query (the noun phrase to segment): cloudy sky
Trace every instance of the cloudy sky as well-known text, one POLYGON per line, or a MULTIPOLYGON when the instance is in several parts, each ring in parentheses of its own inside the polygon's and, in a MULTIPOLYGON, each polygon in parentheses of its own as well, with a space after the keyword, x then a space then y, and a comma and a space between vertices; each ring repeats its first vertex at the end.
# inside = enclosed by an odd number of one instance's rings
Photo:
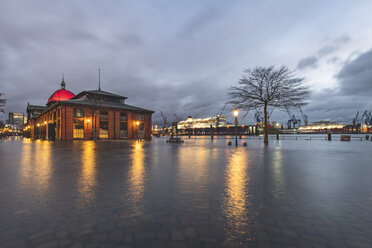
MULTIPOLYGON (((244 69, 256 66, 286 65, 300 77, 305 77, 313 92, 304 110, 310 121, 328 119, 351 122, 357 111, 372 110, 372 19, 370 15, 372 1, 294 0, 240 1, 191 0, 179 1, 98 1, 0 0, 0 91, 6 94, 7 103, 6 110, 10 112, 25 112, 27 103, 44 105, 51 94, 60 87, 61 75, 64 71, 67 88, 76 94, 82 90, 97 89, 98 68, 101 68, 102 89, 127 96, 127 103, 155 110, 153 120, 160 120, 160 111, 164 112, 170 120, 174 119, 174 113, 183 118, 189 115, 196 117, 212 116, 220 112, 227 98, 229 86, 234 85, 241 76, 244 69)), ((275 110, 271 120, 285 121, 288 114, 275 110)), ((245 118, 244 122, 253 123, 253 113, 245 118)), ((224 115, 230 115, 230 111, 226 111, 224 115)), ((1 114, 0 119, 7 118, 1 114)))

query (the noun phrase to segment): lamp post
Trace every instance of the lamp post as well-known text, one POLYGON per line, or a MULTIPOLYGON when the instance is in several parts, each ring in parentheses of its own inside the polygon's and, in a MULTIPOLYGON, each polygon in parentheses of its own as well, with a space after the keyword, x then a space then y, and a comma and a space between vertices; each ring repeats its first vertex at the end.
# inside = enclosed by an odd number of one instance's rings
POLYGON ((235 108, 233 113, 235 117, 235 145, 238 146, 238 142, 237 137, 238 134, 237 133, 238 120, 237 119, 239 112, 236 108, 235 108))

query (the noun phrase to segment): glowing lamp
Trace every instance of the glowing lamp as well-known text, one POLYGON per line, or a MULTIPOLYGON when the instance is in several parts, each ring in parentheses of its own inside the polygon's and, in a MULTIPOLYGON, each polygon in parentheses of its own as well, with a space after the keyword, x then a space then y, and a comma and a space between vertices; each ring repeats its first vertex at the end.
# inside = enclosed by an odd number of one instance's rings
POLYGON ((239 112, 236 108, 233 113, 234 116, 237 117, 239 113, 239 112))
POLYGON ((137 127, 140 123, 138 120, 136 123, 137 127))
POLYGON ((40 125, 41 124, 37 124, 38 128, 40 125))
POLYGON ((87 119, 88 124, 90 121, 90 119, 87 119))
POLYGON ((45 120, 44 124, 46 125, 47 123, 45 120))

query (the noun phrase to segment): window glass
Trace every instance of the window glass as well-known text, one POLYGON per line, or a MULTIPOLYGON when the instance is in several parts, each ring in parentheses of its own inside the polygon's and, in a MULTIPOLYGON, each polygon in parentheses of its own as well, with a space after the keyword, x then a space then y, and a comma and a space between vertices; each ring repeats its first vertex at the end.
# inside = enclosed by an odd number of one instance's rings
POLYGON ((84 122, 83 120, 75 119, 74 118, 73 125, 73 138, 76 139, 80 139, 84 138, 84 122))
POLYGON ((120 120, 122 121, 126 121, 127 119, 127 113, 122 112, 121 114, 120 112, 120 120))
POLYGON ((100 111, 100 119, 108 119, 108 112, 106 111, 100 111))
POLYGON ((74 110, 74 117, 77 118, 83 118, 84 117, 84 113, 83 110, 76 108, 74 110))

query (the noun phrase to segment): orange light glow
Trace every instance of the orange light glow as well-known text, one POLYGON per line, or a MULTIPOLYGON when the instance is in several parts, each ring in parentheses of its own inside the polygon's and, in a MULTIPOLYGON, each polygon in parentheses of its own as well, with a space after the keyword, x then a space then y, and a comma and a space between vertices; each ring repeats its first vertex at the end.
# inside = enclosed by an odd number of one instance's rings
POLYGON ((239 112, 236 108, 233 113, 235 117, 237 117, 239 113, 239 112))
POLYGON ((137 127, 140 123, 138 120, 136 123, 137 127))

